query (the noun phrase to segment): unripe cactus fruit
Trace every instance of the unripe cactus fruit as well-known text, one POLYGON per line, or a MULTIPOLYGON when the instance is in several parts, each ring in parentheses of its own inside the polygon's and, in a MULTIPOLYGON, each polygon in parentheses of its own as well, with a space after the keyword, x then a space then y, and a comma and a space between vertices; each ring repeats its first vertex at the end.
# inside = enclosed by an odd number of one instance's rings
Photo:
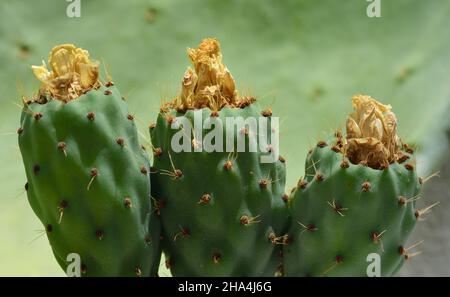
POLYGON ((69 44, 56 46, 49 55, 50 72, 45 65, 32 69, 42 84, 38 95, 32 100, 25 103, 21 118, 21 132, 18 137, 27 177, 27 194, 31 207, 45 227, 46 233, 57 261, 65 271, 69 263, 66 256, 76 252, 81 258, 81 276, 145 276, 156 275, 160 257, 159 237, 160 227, 153 211, 150 198, 149 161, 138 142, 137 129, 127 110, 127 105, 112 82, 102 84, 98 78, 98 63, 90 60, 88 52, 69 44))
POLYGON ((396 133, 397 121, 389 106, 381 104, 368 96, 353 96, 353 105, 355 112, 348 117, 345 138, 339 131, 327 141, 320 141, 307 155, 305 177, 301 178, 296 188, 291 195, 289 207, 292 219, 289 233, 289 245, 284 247, 285 273, 289 276, 365 276, 376 272, 376 267, 369 266, 372 253, 379 255, 381 262, 378 268, 381 276, 390 276, 400 268, 404 260, 414 255, 414 250, 406 248, 406 242, 419 216, 415 208, 415 202, 418 198, 421 185, 415 169, 413 152, 402 144, 396 133))
MULTIPOLYGON (((204 39, 198 49, 190 49, 188 53, 195 70, 189 68, 183 76, 181 95, 162 107, 155 126, 151 124, 150 131, 154 153, 154 171, 152 178, 152 192, 161 217, 164 237, 162 244, 168 260, 167 264, 174 276, 273 276, 280 273, 280 246, 283 242, 287 215, 284 198, 285 178, 285 164, 282 158, 273 163, 260 163, 260 158, 265 152, 252 152, 248 149, 250 136, 258 135, 262 130, 229 128, 225 123, 227 118, 257 119, 263 117, 262 112, 254 103, 254 98, 240 96, 235 89, 234 79, 223 63, 218 41, 214 39, 204 39), (192 151, 175 151, 172 145, 173 138, 183 130, 188 134, 191 130, 180 117, 192 123, 196 122, 196 114, 201 116, 201 127, 213 122, 220 133, 215 141, 226 143, 225 138, 233 130, 232 142, 235 146, 239 138, 245 139, 246 151, 209 151, 199 139, 206 139, 212 127, 188 138, 187 143, 192 151)), ((266 114, 270 125, 270 115, 266 114)))

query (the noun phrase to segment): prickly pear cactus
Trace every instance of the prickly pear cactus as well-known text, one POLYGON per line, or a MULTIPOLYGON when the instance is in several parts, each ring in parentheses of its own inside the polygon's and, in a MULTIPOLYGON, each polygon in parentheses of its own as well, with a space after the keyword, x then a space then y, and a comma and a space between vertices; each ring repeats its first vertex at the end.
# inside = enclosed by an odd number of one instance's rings
MULTIPOLYGON (((355 92, 363 91, 380 98, 389 98, 402 125, 400 131, 405 140, 418 146, 419 174, 427 174, 439 168, 448 154, 448 140, 450 104, 450 85, 447 80, 450 67, 450 38, 435 38, 448 35, 450 2, 446 0, 425 1, 421 0, 382 1, 382 18, 367 18, 366 9, 370 2, 359 0, 338 1, 334 0, 309 1, 233 0, 224 1, 184 0, 151 1, 145 0, 115 1, 105 0, 81 1, 81 18, 68 18, 65 12, 70 2, 53 0, 25 1, 2 0, 0 4, 0 89, 2 93, 0 105, 3 112, 0 118, 1 134, 15 132, 17 109, 10 101, 34 90, 35 82, 28 73, 31 61, 39 61, 49 46, 67 39, 68 32, 90 32, 85 34, 70 34, 71 41, 77 44, 88 44, 110 68, 123 94, 133 91, 128 105, 133 114, 147 122, 156 119, 160 101, 147 98, 173 97, 176 74, 181 71, 184 61, 183 50, 187 44, 196 44, 200 36, 213 35, 223 40, 228 63, 233 65, 233 74, 242 90, 250 89, 260 103, 271 104, 283 120, 282 131, 283 155, 289 162, 288 184, 293 184, 304 168, 304 155, 312 139, 342 121, 341 115, 349 111, 346 97, 355 92)), ((22 229, 20 240, 27 241, 33 238, 36 221, 16 198, 22 187, 24 177, 15 150, 16 136, 2 136, 0 148, 0 182, 4 204, 0 211, 0 225, 14 226, 14 228, 0 228, 0 238, 17 238, 17 230, 22 229)), ((9 255, 0 266, 0 274, 7 275, 60 275, 60 271, 48 256, 46 243, 38 239, 31 246, 36 253, 27 257, 22 256, 31 249, 28 245, 13 241, 6 245, 0 245, 0 255, 9 255)), ((145 125, 136 121, 137 126, 146 129, 145 125)))
POLYGON ((293 192, 289 204, 292 220, 289 232, 288 244, 284 250, 286 276, 365 276, 372 273, 377 273, 374 266, 369 265, 374 259, 371 254, 376 252, 380 257, 380 274, 388 277, 398 270, 405 260, 415 255, 413 247, 408 248, 405 244, 418 219, 430 209, 415 210, 415 202, 419 197, 422 180, 417 177, 413 150, 401 142, 396 133, 397 124, 395 115, 390 110, 390 106, 386 106, 367 96, 354 96, 353 101, 354 113, 347 119, 347 134, 345 139, 339 131, 329 141, 320 141, 307 155, 305 178, 301 178, 293 192))
POLYGON ((164 238, 162 242, 167 259, 166 264, 174 276, 273 276, 281 273, 280 245, 283 241, 287 214, 285 203, 285 165, 282 156, 271 163, 261 163, 261 157, 269 152, 264 150, 250 151, 250 140, 271 128, 271 110, 261 111, 254 102, 253 97, 242 97, 237 94, 234 81, 228 69, 222 64, 219 43, 214 39, 205 39, 197 49, 190 49, 188 53, 196 71, 189 68, 184 76, 181 95, 162 107, 156 123, 149 128, 154 152, 154 160, 152 180, 152 191, 162 222, 164 238), (250 124, 240 129, 225 124, 228 119, 240 118, 244 120, 266 118, 269 124, 256 130, 250 124), (174 147, 174 139, 178 139, 180 132, 186 136, 184 143, 186 150, 180 151, 174 147), (214 145, 219 145, 219 150, 203 144, 215 133, 214 145), (226 141, 234 145, 234 149, 219 151, 226 141), (235 150, 241 139, 245 141, 245 151, 235 150), (196 134, 194 124, 205 128, 196 134))
POLYGON ((132 115, 128 114, 127 107, 118 90, 111 83, 101 84, 98 79, 98 63, 91 61, 86 51, 69 44, 55 47, 51 52, 49 62, 51 71, 44 65, 39 67, 33 66, 33 71, 42 84, 39 94, 34 99, 25 101, 19 131, 19 144, 28 181, 26 187, 28 198, 32 208, 43 224, 54 254, 59 264, 65 271, 69 263, 67 257, 71 252, 80 255, 82 276, 148 276, 157 274, 160 255, 159 240, 160 226, 153 213, 150 197, 149 162, 138 142, 137 132, 132 115))

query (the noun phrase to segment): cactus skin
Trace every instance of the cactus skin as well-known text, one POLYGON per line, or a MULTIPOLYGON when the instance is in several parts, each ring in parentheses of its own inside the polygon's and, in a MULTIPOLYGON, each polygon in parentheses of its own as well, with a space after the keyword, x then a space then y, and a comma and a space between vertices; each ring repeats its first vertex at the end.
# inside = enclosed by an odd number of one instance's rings
MULTIPOLYGON (((230 157, 229 152, 173 152, 170 144, 172 137, 178 130, 171 129, 168 119, 172 119, 176 116, 185 115, 193 124, 193 111, 189 110, 184 115, 171 110, 166 113, 160 113, 155 126, 150 128, 151 137, 154 148, 154 168, 155 172, 152 176, 152 194, 157 200, 162 223, 164 238, 162 245, 168 259, 166 263, 174 276, 273 276, 280 272, 280 244, 283 237, 268 239, 272 232, 276 237, 284 234, 287 216, 286 204, 282 199, 285 188, 285 169, 284 158, 274 163, 260 163, 260 153, 246 151, 237 153, 237 158, 230 157), (254 223, 242 224, 241 219, 243 215, 256 218, 254 223), (174 176, 164 175, 164 170, 172 171, 174 176), (210 201, 201 200, 205 194, 209 194, 210 201), (267 186, 260 185, 260 181, 268 181, 267 186), (229 160, 232 166, 228 169, 226 165, 229 160)), ((217 116, 225 123, 225 117, 261 117, 261 112, 253 104, 244 108, 224 108, 217 112, 217 116)), ((210 108, 202 108, 203 122, 211 113, 210 108)), ((234 138, 235 143, 239 133, 235 131, 234 138)), ((227 128, 223 128, 224 136, 227 128)), ((209 131, 203 130, 204 135, 209 131)))
POLYGON ((80 97, 67 103, 50 99, 45 104, 33 103, 26 104, 22 112, 19 142, 28 181, 27 193, 29 202, 46 229, 46 233, 57 261, 65 271, 68 264, 65 259, 69 253, 79 253, 82 262, 81 271, 83 276, 145 276, 156 275, 160 257, 159 237, 160 226, 153 212, 150 198, 149 163, 138 142, 137 131, 132 117, 128 115, 127 106, 116 88, 109 83, 97 90, 93 89, 80 97))
MULTIPOLYGON (((286 276, 366 276, 366 270, 369 263, 366 259, 370 253, 378 253, 381 258, 381 276, 389 276, 396 272, 408 257, 408 252, 403 248, 416 222, 415 201, 402 200, 418 196, 420 188, 420 181, 410 160, 400 163, 396 162, 383 169, 378 170, 359 164, 355 165, 345 160, 340 152, 336 152, 341 141, 338 136, 335 141, 320 142, 308 155, 306 162, 306 179, 301 179, 291 195, 289 206, 292 222, 289 232, 289 243, 284 250, 284 267, 286 276)), ((407 157, 413 157, 405 151, 407 157)))

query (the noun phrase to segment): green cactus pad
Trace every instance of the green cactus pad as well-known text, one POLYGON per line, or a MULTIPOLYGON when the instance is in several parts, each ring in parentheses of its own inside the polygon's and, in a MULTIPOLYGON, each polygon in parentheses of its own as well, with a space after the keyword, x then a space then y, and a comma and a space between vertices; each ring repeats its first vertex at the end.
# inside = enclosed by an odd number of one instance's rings
POLYGON ((114 86, 108 84, 66 103, 48 98, 43 102, 29 102, 24 107, 21 118, 21 132, 19 136, 19 144, 23 159, 28 182, 27 191, 29 201, 34 211, 43 224, 54 254, 60 265, 65 271, 68 264, 66 257, 72 252, 80 255, 82 276, 148 276, 157 274, 160 256, 159 239, 160 226, 153 213, 150 197, 149 170, 148 160, 138 141, 137 131, 132 116, 128 114, 127 106, 119 92, 114 86))
POLYGON ((332 150, 333 144, 329 143, 323 147, 317 147, 309 154, 306 168, 312 168, 315 173, 302 180, 292 194, 290 205, 292 223, 289 233, 289 244, 284 251, 286 276, 366 276, 366 270, 369 264, 366 257, 371 253, 380 254, 381 264, 381 275, 390 276, 400 267, 407 256, 400 247, 406 248, 405 244, 416 222, 414 197, 419 193, 419 180, 414 169, 408 170, 405 165, 396 163, 383 170, 377 170, 361 165, 355 165, 343 160, 342 155, 332 150))
POLYGON ((417 220, 423 215, 421 210, 415 210, 415 202, 418 198, 422 182, 416 172, 413 150, 401 142, 396 133, 397 123, 396 118, 389 105, 384 105, 368 96, 359 95, 353 97, 353 106, 356 111, 347 118, 346 139, 338 131, 329 141, 320 141, 308 154, 305 166, 305 176, 299 180, 297 187, 292 192, 289 207, 292 219, 288 236, 288 244, 284 250, 284 264, 286 276, 366 276, 373 275, 390 276, 398 270, 406 259, 412 256, 414 251, 406 246, 406 242, 414 227, 417 220))
POLYGON ((156 123, 150 127, 150 131, 154 154, 153 194, 161 216, 164 237, 163 246, 168 257, 167 265, 175 276, 273 276, 282 272, 280 246, 283 242, 287 215, 285 188, 285 166, 283 157, 278 158, 278 144, 272 132, 278 133, 271 110, 260 111, 253 97, 242 97, 237 94, 233 77, 223 63, 219 42, 214 39, 204 39, 197 49, 188 49, 188 53, 195 70, 188 68, 183 77, 181 95, 162 107, 156 123), (272 155, 272 160, 264 160, 264 155, 272 155), (264 140, 259 138, 264 135, 269 136, 264 140), (182 141, 179 135, 185 135, 182 141))
MULTIPOLYGON (((194 123, 194 111, 189 111, 184 114, 171 111, 165 114, 160 114, 155 127, 150 130, 155 153, 152 178, 152 190, 158 204, 161 217, 164 235, 163 245, 168 259, 167 265, 174 276, 256 276, 261 275, 274 276, 279 268, 280 262, 278 245, 280 241, 279 236, 284 234, 287 212, 283 199, 285 184, 285 164, 281 161, 266 164, 260 163, 261 153, 240 152, 235 155, 225 152, 174 152, 171 147, 171 139, 179 130, 171 128, 169 122, 176 121, 176 116, 183 115, 194 123)), ((260 112, 255 105, 242 108, 224 108, 216 114, 225 124, 226 117, 260 117, 260 112)), ((211 111, 208 107, 200 110, 204 119, 209 118, 211 111)), ((239 136, 235 130, 235 143, 239 136)), ((224 136, 228 131, 223 126, 224 136)), ((206 129, 204 136, 210 131, 206 129)))

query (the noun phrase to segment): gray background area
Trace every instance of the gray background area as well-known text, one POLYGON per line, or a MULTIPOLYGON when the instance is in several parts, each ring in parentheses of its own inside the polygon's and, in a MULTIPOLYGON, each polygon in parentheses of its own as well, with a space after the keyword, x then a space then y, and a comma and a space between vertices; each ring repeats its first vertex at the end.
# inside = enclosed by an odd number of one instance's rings
POLYGON ((450 276, 450 230, 448 227, 450 224, 450 217, 449 213, 450 205, 450 190, 449 186, 450 176, 450 160, 448 160, 441 169, 440 176, 432 179, 425 185, 425 190, 423 196, 417 203, 418 207, 423 207, 438 201, 441 203, 433 208, 430 214, 426 216, 425 220, 418 223, 409 241, 411 244, 423 240, 425 241, 415 249, 423 252, 423 253, 407 261, 396 276, 450 276))

